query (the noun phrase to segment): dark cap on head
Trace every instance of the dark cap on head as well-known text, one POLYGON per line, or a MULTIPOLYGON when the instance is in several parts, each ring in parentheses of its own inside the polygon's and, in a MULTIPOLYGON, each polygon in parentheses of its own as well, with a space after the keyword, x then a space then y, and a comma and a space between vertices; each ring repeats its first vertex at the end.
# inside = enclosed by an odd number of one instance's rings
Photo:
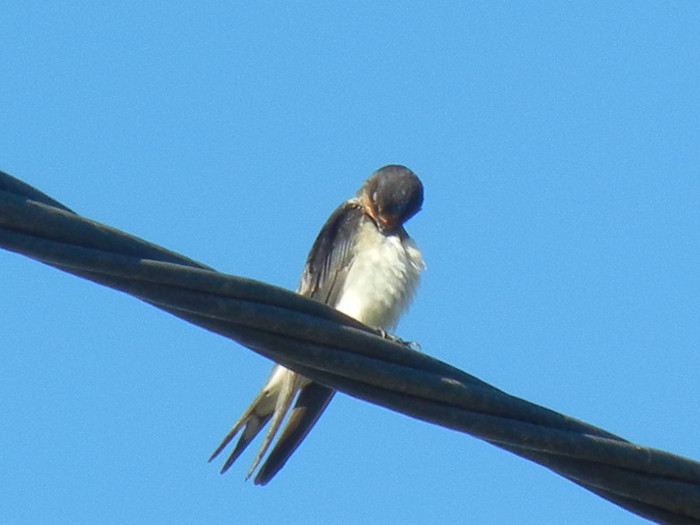
POLYGON ((423 185, 417 176, 410 170, 404 166, 398 165, 387 165, 374 172, 365 182, 359 192, 364 204, 369 208, 370 214, 375 220, 379 228, 384 231, 390 231, 400 227, 421 209, 423 201, 423 185))

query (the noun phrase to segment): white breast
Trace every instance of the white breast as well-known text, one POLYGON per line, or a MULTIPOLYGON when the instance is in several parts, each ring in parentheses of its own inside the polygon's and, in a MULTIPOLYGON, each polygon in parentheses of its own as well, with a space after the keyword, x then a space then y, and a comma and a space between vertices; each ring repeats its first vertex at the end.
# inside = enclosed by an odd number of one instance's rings
POLYGON ((381 235, 373 224, 366 223, 359 234, 356 255, 347 277, 343 291, 335 307, 344 313, 368 325, 389 330, 394 329, 401 314, 409 305, 419 281, 420 272, 425 266, 420 252, 413 240, 408 237, 402 241, 398 235, 387 236, 381 235))

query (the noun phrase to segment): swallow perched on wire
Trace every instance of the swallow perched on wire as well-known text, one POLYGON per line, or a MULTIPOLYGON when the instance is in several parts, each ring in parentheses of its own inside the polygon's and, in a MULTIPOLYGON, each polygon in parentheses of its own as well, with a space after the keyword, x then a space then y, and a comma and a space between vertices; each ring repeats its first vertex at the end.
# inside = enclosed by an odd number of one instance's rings
MULTIPOLYGON (((403 224, 420 210, 423 200, 423 186, 418 177, 405 166, 389 165, 378 170, 367 179, 354 197, 346 201, 335 210, 321 229, 309 253, 297 290, 300 294, 327 304, 367 325, 387 331, 394 329, 402 312, 408 307, 419 281, 419 275, 424 266, 421 253, 404 228, 403 224)), ((220 471, 225 472, 269 421, 270 427, 246 477, 251 476, 261 461, 281 426, 295 398, 296 402, 287 420, 286 426, 254 479, 255 484, 264 485, 280 470, 308 433, 332 398, 335 391, 310 380, 280 365, 275 365, 270 376, 261 390, 211 456, 210 462, 229 444, 242 428, 242 433, 234 449, 220 471)))

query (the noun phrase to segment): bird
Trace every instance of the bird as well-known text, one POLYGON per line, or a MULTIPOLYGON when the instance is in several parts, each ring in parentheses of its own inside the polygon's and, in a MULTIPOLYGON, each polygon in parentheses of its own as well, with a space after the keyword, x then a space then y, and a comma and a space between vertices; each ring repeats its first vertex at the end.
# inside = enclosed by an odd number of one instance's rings
MULTIPOLYGON (((392 164, 378 169, 365 181, 355 195, 341 204, 330 216, 321 229, 310 250, 296 292, 302 295, 324 303, 387 335, 396 327, 400 316, 411 303, 425 265, 420 250, 404 228, 404 223, 421 210, 424 196, 423 186, 418 176, 405 166, 392 164)), ((226 472, 266 424, 271 423, 245 479, 250 478, 262 460, 289 412, 284 429, 254 478, 255 485, 265 485, 276 475, 303 440, 321 415, 334 395, 334 390, 315 382, 276 363, 261 390, 236 422, 208 460, 213 461, 242 430, 239 440, 221 469, 222 474, 226 472), (290 413, 290 407, 296 398, 296 403, 290 413)))

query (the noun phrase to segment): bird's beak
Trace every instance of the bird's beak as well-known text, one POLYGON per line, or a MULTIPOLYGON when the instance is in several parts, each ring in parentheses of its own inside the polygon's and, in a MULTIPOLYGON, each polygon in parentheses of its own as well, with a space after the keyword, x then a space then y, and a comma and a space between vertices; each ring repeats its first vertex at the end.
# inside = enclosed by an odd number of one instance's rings
POLYGON ((373 207, 368 194, 364 194, 361 200, 366 214, 372 218, 381 233, 389 233, 394 230, 399 223, 398 219, 396 216, 388 214, 381 214, 373 207))
POLYGON ((399 222, 395 216, 391 215, 379 215, 379 214, 375 217, 375 220, 381 233, 389 233, 394 230, 395 230, 399 222))

